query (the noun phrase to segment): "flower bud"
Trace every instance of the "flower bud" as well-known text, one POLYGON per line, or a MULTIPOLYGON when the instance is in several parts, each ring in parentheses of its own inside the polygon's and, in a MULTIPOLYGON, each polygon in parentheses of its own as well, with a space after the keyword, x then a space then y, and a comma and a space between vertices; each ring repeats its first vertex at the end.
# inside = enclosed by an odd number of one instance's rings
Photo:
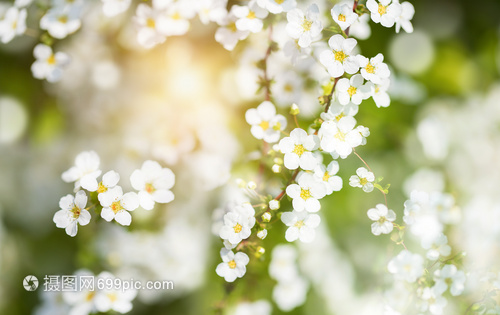
POLYGON ((259 246, 258 246, 256 250, 255 256, 258 258, 259 258, 265 253, 265 249, 263 247, 259 246))
POLYGON ((300 112, 300 110, 297 104, 294 103, 291 107, 290 110, 290 114, 296 116, 294 115, 298 115, 300 112))
POLYGON ((264 229, 258 232, 257 233, 257 237, 263 240, 264 239, 266 238, 267 234, 267 229, 264 229))
POLYGON ((270 221, 272 217, 270 213, 269 212, 265 212, 261 217, 263 222, 270 222, 270 221))
POLYGON ((276 210, 280 208, 280 202, 277 200, 274 199, 269 202, 269 208, 272 210, 276 210))
POLYGON ((280 173, 281 171, 281 166, 277 164, 274 164, 272 167, 272 171, 275 173, 280 173))
POLYGON ((247 188, 251 190, 255 190, 257 186, 257 185, 254 181, 250 181, 249 183, 248 181, 247 188))

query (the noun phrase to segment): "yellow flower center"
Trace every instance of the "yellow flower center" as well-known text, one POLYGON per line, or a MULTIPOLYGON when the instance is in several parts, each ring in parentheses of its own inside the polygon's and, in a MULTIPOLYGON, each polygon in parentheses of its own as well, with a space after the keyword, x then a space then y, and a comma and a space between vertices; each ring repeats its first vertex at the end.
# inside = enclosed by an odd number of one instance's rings
POLYGON ((290 84, 285 84, 283 88, 285 90, 283 91, 289 92, 293 92, 293 86, 290 84))
POLYGON ((90 291, 86 294, 85 298, 86 299, 84 300, 88 302, 92 300, 95 295, 95 291, 90 291))
POLYGON ((238 29, 237 28, 235 24, 235 22, 232 22, 228 24, 227 27, 227 28, 233 32, 237 32, 238 29))
POLYGON ((334 53, 334 57, 336 61, 343 62, 348 56, 342 51, 333 51, 334 53))
POLYGON ((255 19, 256 17, 255 12, 251 11, 250 11, 247 16, 248 19, 255 19))
POLYGON ((329 171, 325 171, 324 175, 323 176, 323 181, 328 181, 330 177, 330 176, 328 172, 329 171))
POLYGON ((381 16, 382 15, 386 14, 386 7, 381 4, 379 4, 378 8, 378 12, 381 16))
POLYGON ((278 4, 282 4, 285 0, 276 0, 274 1, 278 4))
POLYGON ((52 53, 48 59, 47 58, 47 62, 49 65, 53 65, 56 64, 56 61, 54 53, 53 55, 52 53))
POLYGON ((100 181, 99 186, 97 190, 97 193, 103 193, 107 191, 108 189, 108 188, 104 186, 102 182, 101 183, 100 181))
POLYGON ((305 32, 310 31, 313 23, 312 21, 305 19, 304 19, 302 23, 302 28, 303 28, 305 32))
POLYGON ((269 122, 267 121, 262 121, 259 125, 263 130, 267 130, 269 127, 269 122))
POLYGON ((360 184, 364 186, 365 185, 369 182, 368 181, 366 178, 361 178, 360 180, 360 184))
POLYGON ((76 218, 78 218, 79 217, 81 213, 81 209, 79 208, 75 205, 71 210, 72 214, 73 212, 73 217, 76 218))
POLYGON ((309 189, 301 189, 300 197, 305 200, 309 199, 310 197, 311 199, 311 194, 309 189))
POLYGON ((374 73, 375 69, 375 67, 369 63, 368 64, 365 68, 366 72, 372 74, 374 73))
POLYGON ((303 145, 301 144, 297 144, 299 145, 295 145, 293 152, 294 153, 298 155, 300 158, 302 154, 306 151, 303 145))
POLYGON ((378 223, 382 224, 387 221, 386 217, 381 217, 378 221, 378 223))
POLYGON ((176 12, 170 17, 174 20, 180 20, 182 18, 180 14, 177 12, 176 12))
POLYGON ((351 97, 355 94, 356 94, 357 89, 355 87, 351 86, 350 86, 347 91, 348 93, 351 97))
POLYGON ((277 131, 281 130, 281 126, 282 127, 280 122, 276 122, 273 127, 274 130, 277 131))
POLYGON ((66 15, 63 15, 58 17, 58 21, 65 24, 66 22, 67 24, 68 18, 66 15))
POLYGON ((147 191, 149 194, 153 193, 156 189, 154 187, 151 183, 147 183, 145 186, 146 193, 147 191))
POLYGON ((115 214, 122 209, 122 207, 120 201, 116 201, 112 203, 110 207, 111 209, 115 214))
POLYGON ((303 227, 304 225, 304 224, 303 220, 299 221, 298 221, 293 225, 299 229, 303 227))
POLYGON ((12 29, 16 29, 17 27, 17 20, 15 20, 12 24, 12 29))
POLYGON ((343 112, 341 113, 335 117, 336 121, 338 121, 345 116, 343 112))
POLYGON ((236 233, 240 233, 242 231, 242 227, 238 222, 233 228, 234 232, 236 233))
POLYGON ((345 141, 345 134, 342 132, 340 131, 338 132, 333 136, 337 139, 341 141, 345 141))
POLYGON ((346 19, 345 15, 341 14, 339 14, 338 19, 339 21, 344 22, 346 21, 346 19))
POLYGON ((118 298, 116 294, 117 293, 108 293, 107 296, 111 302, 112 303, 116 302, 118 298))
POLYGON ((148 18, 146 21, 146 26, 150 28, 154 28, 155 26, 155 20, 151 18, 148 18))
POLYGON ((237 265, 235 261, 233 260, 232 260, 228 262, 228 266, 232 269, 235 269, 237 265))

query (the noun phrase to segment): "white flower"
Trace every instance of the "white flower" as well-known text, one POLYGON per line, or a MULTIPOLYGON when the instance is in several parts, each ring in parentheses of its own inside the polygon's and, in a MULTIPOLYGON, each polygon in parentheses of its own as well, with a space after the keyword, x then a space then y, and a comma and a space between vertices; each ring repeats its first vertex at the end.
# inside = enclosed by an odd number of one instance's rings
POLYGON ((338 122, 328 121, 323 122, 320 129, 319 134, 321 141, 320 145, 323 150, 330 153, 336 152, 340 157, 345 158, 352 153, 353 148, 362 144, 362 136, 359 131, 355 129, 356 121, 352 116, 346 116, 341 118, 338 122))
POLYGON ((450 255, 451 251, 451 247, 447 244, 448 242, 446 235, 442 234, 436 238, 432 240, 424 239, 421 240, 421 245, 424 249, 428 250, 426 256, 429 260, 433 260, 433 261, 437 260, 441 256, 446 257, 450 255))
POLYGON ((189 30, 190 24, 188 19, 192 13, 191 8, 187 7, 185 2, 176 2, 167 8, 166 11, 157 18, 157 28, 159 32, 166 36, 175 36, 184 35, 189 30))
POLYGON ((303 97, 304 82, 303 78, 295 71, 285 71, 277 74, 274 80, 276 82, 271 85, 271 90, 273 98, 279 106, 288 106, 292 103, 300 102, 302 95, 303 97))
POLYGON ((423 289, 421 297, 423 301, 421 307, 421 311, 426 311, 428 310, 431 314, 435 315, 439 315, 443 314, 443 309, 447 304, 447 300, 438 293, 436 291, 434 287, 432 288, 427 287, 423 289))
POLYGON ((45 79, 49 82, 55 82, 60 80, 62 76, 63 72, 63 68, 70 62, 70 58, 67 54, 63 52, 59 52, 53 53, 52 48, 43 44, 38 44, 34 49, 34 56, 37 60, 32 64, 31 69, 34 77, 38 79, 45 79))
POLYGON ((299 61, 304 60, 310 58, 311 47, 309 47, 303 48, 299 46, 298 41, 299 40, 294 39, 290 39, 284 44, 283 49, 282 49, 285 56, 290 58, 291 60, 292 65, 296 65, 299 61))
POLYGON ((336 23, 340 26, 341 30, 344 31, 349 27, 357 20, 358 16, 353 10, 353 6, 352 5, 344 4, 337 4, 331 9, 331 13, 332 17, 336 23))
POLYGON ((85 208, 87 201, 87 197, 84 191, 78 191, 75 196, 69 195, 61 198, 59 202, 60 210, 56 212, 53 218, 53 222, 56 223, 57 228, 64 228, 67 234, 73 237, 77 234, 78 228, 78 223, 83 226, 88 224, 90 222, 91 216, 89 212, 85 208))
MULTIPOLYGON (((408 33, 412 33, 413 31, 413 26, 411 22, 412 17, 413 18, 415 11, 414 6, 409 2, 404 1, 406 2, 401 3, 401 13, 400 15, 396 17, 395 22, 396 33, 399 33, 401 27, 404 31, 408 33)), ((394 3, 398 3, 400 1, 398 0, 394 0, 394 3)))
POLYGON ((464 291, 466 278, 465 273, 462 271, 457 269, 456 265, 447 264, 442 269, 434 271, 434 279, 435 283, 434 287, 437 293, 440 294, 444 293, 448 288, 448 283, 450 286, 450 291, 451 295, 456 296, 460 295, 464 291))
POLYGON ((356 56, 358 62, 361 69, 360 72, 364 79, 368 80, 376 84, 382 84, 383 79, 387 79, 390 75, 390 71, 387 65, 384 62, 383 64, 384 56, 380 53, 373 58, 369 59, 361 55, 356 56))
POLYGON ((53 37, 57 39, 62 39, 75 32, 80 28, 81 24, 80 16, 81 12, 81 7, 77 5, 65 5, 63 6, 57 6, 50 9, 47 12, 40 20, 40 28, 47 31, 53 37))
POLYGON ((139 199, 136 193, 130 192, 123 194, 123 189, 119 186, 117 186, 108 190, 107 194, 100 198, 101 205, 103 206, 101 213, 102 218, 109 222, 114 219, 120 224, 126 226, 130 225, 132 217, 128 211, 132 211, 136 209, 139 205, 139 199))
POLYGON ((254 137, 258 139, 262 139, 269 143, 273 143, 279 140, 281 131, 285 129, 287 125, 287 121, 285 117, 279 114, 276 114, 276 108, 270 101, 263 101, 256 109, 252 108, 248 110, 245 115, 246 120, 251 126, 251 132, 254 137))
POLYGON ((267 229, 264 229, 257 232, 257 237, 263 240, 264 239, 266 238, 268 233, 267 229))
POLYGON ((374 208, 368 210, 367 214, 370 219, 377 222, 372 223, 371 230, 374 235, 388 234, 392 231, 394 226, 392 222, 396 219, 396 215, 394 211, 389 209, 383 204, 379 204, 374 208))
POLYGON ((404 215, 403 219, 408 225, 412 234, 421 239, 421 242, 431 243, 440 236, 443 230, 443 225, 440 221, 437 211, 430 202, 430 197, 427 192, 413 191, 410 196, 410 200, 405 201, 404 206, 404 215))
POLYGON ((287 18, 288 22, 286 26, 286 30, 289 36, 293 38, 298 40, 298 45, 303 48, 310 46, 312 41, 321 34, 323 28, 322 24, 320 20, 319 7, 315 4, 310 5, 305 14, 301 9, 295 9, 287 13, 287 18))
POLYGON ((333 161, 326 167, 322 164, 320 164, 315 168, 314 173, 317 179, 325 185, 326 190, 326 194, 329 195, 335 191, 340 191, 342 188, 342 181, 341 177, 337 176, 336 175, 339 170, 339 165, 337 161, 333 161))
POLYGON ((326 193, 326 189, 323 183, 316 180, 312 174, 308 173, 302 173, 297 176, 297 184, 290 184, 286 189, 287 195, 293 199, 292 204, 295 211, 301 212, 305 210, 308 212, 316 212, 320 210, 321 206, 320 202, 318 200, 324 197, 326 193))
POLYGON ((308 288, 308 284, 306 280, 301 277, 296 277, 289 281, 280 282, 274 287, 273 292, 273 298, 276 304, 280 310, 287 312, 301 305, 306 301, 306 297, 308 288))
POLYGON ((175 174, 168 168, 162 168, 160 164, 155 161, 148 160, 143 163, 141 168, 133 172, 130 178, 131 184, 134 189, 139 191, 138 196, 141 207, 147 210, 152 210, 156 203, 168 203, 174 200, 174 194, 169 190, 175 185, 175 174))
POLYGON ((287 12, 295 8, 296 4, 296 0, 257 0, 257 4, 261 7, 266 9, 270 12, 274 14, 278 14, 282 12, 287 12))
MULTIPOLYGON (((111 311, 115 311, 123 314, 128 312, 132 310, 132 305, 131 301, 136 297, 137 293, 136 289, 130 289, 118 288, 110 289, 106 288, 103 290, 99 290, 96 294, 94 300, 95 306, 98 311, 103 313, 111 311)), ((97 277, 97 279, 103 279, 104 282, 108 279, 115 280, 115 276, 108 272, 101 272, 97 277)))
POLYGON ((242 31, 237 28, 235 23, 238 18, 234 15, 233 8, 229 13, 221 22, 221 27, 218 28, 215 34, 215 40, 223 45, 226 50, 232 51, 238 42, 239 40, 243 40, 249 36, 250 32, 248 31, 242 31))
POLYGON ((115 16, 126 11, 130 7, 131 1, 132 0, 102 0, 103 4, 103 11, 104 15, 110 17, 115 16))
POLYGON ((211 21, 218 23, 220 23, 227 14, 227 0, 201 0, 199 6, 199 11, 198 13, 200 20, 203 24, 207 24, 211 21))
POLYGON ((227 240, 232 244, 238 244, 241 240, 246 239, 250 236, 251 232, 251 228, 255 225, 255 211, 252 206, 248 203, 244 203, 237 206, 232 210, 224 215, 223 220, 224 220, 224 224, 219 231, 219 235, 222 239, 227 240))
POLYGON ((259 301, 251 302, 242 302, 238 304, 235 310, 230 314, 233 315, 271 315, 272 310, 272 306, 271 305, 268 301, 264 300, 257 300, 259 301))
POLYGON ((103 175, 102 180, 99 184, 97 190, 99 202, 102 198, 106 199, 106 195, 108 194, 109 189, 115 187, 117 184, 120 178, 120 176, 117 172, 113 171, 109 171, 103 175))
POLYGON ((157 11, 162 11, 167 9, 171 6, 174 1, 178 1, 176 0, 153 0, 152 2, 153 8, 157 11))
POLYGON ((356 105, 362 104, 361 102, 369 97, 371 91, 370 86, 364 85, 363 84, 364 81, 362 75, 356 74, 349 79, 343 78, 339 80, 336 87, 337 97, 338 100, 341 105, 346 105, 350 102, 356 105))
POLYGON ((243 6, 235 5, 232 8, 233 14, 239 19, 234 23, 238 30, 245 31, 249 31, 253 33, 256 33, 261 31, 263 27, 263 23, 262 19, 266 18, 268 15, 268 11, 258 6, 255 0, 251 0, 247 6, 243 6))
POLYGON ((287 169, 296 169, 300 166, 303 170, 313 170, 316 166, 318 162, 311 151, 318 149, 318 137, 315 135, 308 135, 304 129, 296 128, 290 133, 290 137, 283 138, 279 143, 279 148, 282 153, 284 153, 284 164, 287 169))
POLYGON ((71 168, 62 174, 62 180, 66 182, 75 182, 75 191, 81 187, 89 191, 96 191, 98 187, 97 177, 100 176, 101 172, 99 169, 100 160, 99 157, 95 151, 84 151, 77 155, 75 159, 75 166, 71 168))
POLYGON ((374 174, 363 167, 361 167, 356 170, 356 175, 352 175, 350 178, 350 183, 349 181, 350 186, 355 187, 359 187, 363 189, 363 191, 368 192, 366 193, 373 191, 374 188, 373 183, 375 179, 375 178, 374 174))
POLYGON ((331 50, 322 51, 319 57, 321 64, 325 66, 332 77, 341 77, 345 72, 349 74, 353 74, 357 72, 359 68, 358 62, 354 56, 349 55, 358 42, 352 38, 345 39, 342 35, 336 34, 331 37, 328 42, 331 50))
POLYGON ((359 106, 352 103, 350 103, 347 105, 342 105, 335 101, 332 101, 328 111, 327 113, 321 113, 320 117, 325 121, 332 121, 337 122, 343 117, 348 116, 352 116, 356 115, 359 109, 359 106))
POLYGON ((390 81, 387 77, 387 79, 382 79, 382 83, 378 84, 371 85, 371 93, 372 97, 376 104, 377 108, 384 107, 388 107, 390 104, 390 98, 387 92, 388 88, 389 90, 390 81))
POLYGON ((223 262, 219 264, 216 268, 216 272, 218 276, 224 277, 225 281, 230 282, 234 282, 237 278, 241 278, 246 272, 246 266, 249 262, 249 257, 245 253, 239 252, 235 254, 230 250, 222 248, 220 252, 221 257, 223 262))
POLYGON ((143 3, 140 3, 137 7, 135 16, 134 21, 138 27, 137 40, 139 44, 145 48, 151 48, 157 45, 162 43, 166 40, 166 36, 159 31, 158 26, 158 20, 162 14, 162 12, 154 9, 143 3))
POLYGON ((14 5, 19 8, 25 7, 29 6, 32 2, 34 0, 15 0, 15 1, 14 5))
POLYGON ((26 21, 27 13, 26 9, 21 9, 21 10, 17 7, 10 7, 5 13, 2 20, 0 18, 0 38, 3 43, 7 43, 11 41, 14 37, 18 35, 22 35, 26 30, 26 21))
MULTIPOLYGON (((86 315, 90 313, 94 313, 97 311, 95 307, 95 297, 96 293, 95 288, 91 290, 90 286, 81 286, 80 290, 74 291, 63 291, 63 301, 72 307, 70 311, 65 313, 71 315, 86 315)), ((78 278, 76 279, 81 279, 83 277, 87 277, 87 279, 94 279, 94 274, 88 270, 84 269, 79 269, 73 274, 78 278)), ((48 291, 50 293, 54 292, 48 291)))
POLYGON ((287 226, 289 227, 286 232, 285 237, 288 242, 292 242, 298 239, 302 242, 307 243, 312 242, 315 236, 315 228, 319 225, 320 221, 319 215, 315 214, 311 214, 305 211, 297 211, 295 210, 291 212, 284 212, 281 217, 281 221, 287 226))
POLYGON ((289 282, 298 277, 298 270, 297 266, 296 261, 298 255, 297 250, 294 246, 286 244, 280 244, 275 247, 272 252, 271 257, 271 261, 269 265, 269 274, 271 277, 279 282, 289 282))
POLYGON ((423 274, 423 258, 418 254, 414 254, 406 250, 403 250, 395 257, 389 262, 388 267, 388 271, 393 274, 394 274, 397 279, 404 280, 411 283, 417 281, 415 280, 423 274))
POLYGON ((366 3, 366 7, 370 10, 371 14, 371 18, 375 23, 379 23, 385 27, 392 27, 394 24, 396 19, 401 13, 401 6, 399 3, 395 2, 391 4, 391 0, 381 0, 378 2, 374 0, 368 0, 366 3))
POLYGON ((356 129, 361 135, 362 136, 362 140, 361 145, 365 145, 366 143, 366 136, 367 138, 370 134, 369 128, 362 126, 357 126, 356 129))
POLYGON ((368 39, 371 35, 371 29, 369 25, 370 17, 368 14, 363 14, 350 26, 349 31, 350 31, 349 35, 352 37, 358 38, 359 39, 364 40, 368 39))

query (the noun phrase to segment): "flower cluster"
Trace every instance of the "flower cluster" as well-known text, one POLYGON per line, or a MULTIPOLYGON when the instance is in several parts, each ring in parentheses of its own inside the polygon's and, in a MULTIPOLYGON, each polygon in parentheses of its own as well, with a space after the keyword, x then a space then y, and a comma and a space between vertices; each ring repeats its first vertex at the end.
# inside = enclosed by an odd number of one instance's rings
MULTIPOLYGON (((403 220, 408 227, 395 225, 401 231, 408 228, 412 236, 421 242, 422 249, 427 250, 425 257, 418 253, 411 252, 406 248, 390 261, 388 265, 388 271, 394 275, 395 280, 410 284, 418 284, 412 290, 407 287, 402 291, 411 295, 414 291, 418 298, 416 305, 421 312, 428 312, 434 315, 442 315, 448 302, 445 294, 448 290, 452 297, 463 294, 467 277, 464 271, 457 269, 463 254, 459 253, 450 257, 451 248, 447 243, 447 237, 443 234, 444 224, 450 224, 449 213, 454 206, 454 199, 449 195, 439 192, 429 193, 418 191, 413 191, 409 200, 406 200, 403 220)), ((394 314, 402 314, 406 310, 388 305, 394 314)), ((404 245, 403 234, 399 233, 399 243, 404 245)), ((371 219, 375 209, 371 209, 369 215, 371 219)), ((386 215, 388 221, 390 216, 394 222, 395 216, 386 215)), ((383 211, 387 213, 385 206, 383 211)), ((380 226, 379 230, 384 228, 380 226)))
POLYGON ((309 285, 307 280, 300 274, 297 262, 298 253, 295 247, 288 245, 277 245, 273 250, 271 256, 271 261, 269 265, 269 275, 278 282, 273 289, 273 298, 279 308, 283 311, 288 312, 301 305, 305 302, 306 297, 309 285))
POLYGON ((132 288, 127 289, 112 285, 116 278, 111 272, 104 271, 95 276, 91 271, 85 269, 80 269, 75 272, 73 276, 78 280, 82 279, 81 283, 76 283, 78 291, 65 291, 61 292, 53 291, 44 291, 42 297, 44 301, 36 314, 54 314, 54 312, 63 312, 67 314, 79 314, 86 315, 92 313, 96 313, 115 312, 123 314, 130 312, 132 309, 132 302, 135 298, 137 294, 137 290, 132 288))
POLYGON ((130 177, 131 186, 139 192, 124 193, 122 187, 118 185, 120 175, 112 170, 105 173, 99 182, 98 179, 102 172, 100 168, 100 159, 95 151, 83 151, 75 159, 75 165, 62 174, 62 180, 69 183, 74 181, 75 196, 69 194, 61 198, 59 205, 61 209, 55 213, 53 220, 58 228, 64 228, 67 234, 73 237, 77 234, 79 224, 83 226, 89 224, 91 217, 89 210, 93 208, 107 222, 114 220, 124 226, 130 225, 132 220, 131 212, 140 206, 147 210, 153 209, 155 203, 170 203, 175 197, 170 190, 175 184, 175 175, 170 169, 161 167, 159 163, 149 160, 144 162, 141 169, 135 170, 130 177), (97 201, 87 207, 89 197, 85 191, 89 193, 91 202, 97 201))
MULTIPOLYGON (((238 41, 264 29, 261 20, 272 14, 286 14, 286 26, 282 24, 290 39, 282 46, 286 56, 290 57, 292 67, 271 79, 269 71, 270 60, 277 45, 273 40, 273 29, 269 27, 269 47, 263 59, 255 61, 261 72, 258 77, 260 89, 264 91, 265 100, 256 107, 247 110, 245 116, 252 135, 262 142, 262 152, 258 178, 263 176, 268 161, 272 160, 271 172, 285 176, 284 189, 275 197, 264 192, 265 184, 261 182, 240 183, 251 199, 258 199, 257 204, 247 203, 232 205, 223 216, 223 223, 218 232, 226 247, 221 250, 222 262, 216 268, 216 273, 230 283, 243 276, 252 254, 258 257, 265 252, 259 241, 267 236, 269 226, 278 219, 287 227, 284 237, 289 243, 299 240, 303 243, 313 242, 316 229, 320 224, 321 199, 343 188, 342 179, 337 174, 340 168, 339 159, 346 159, 360 146, 364 145, 370 133, 368 128, 358 124, 355 117, 363 101, 372 98, 377 107, 388 107, 390 102, 387 92, 390 82, 390 71, 381 53, 369 58, 360 54, 356 39, 349 37, 350 28, 356 29, 356 24, 368 22, 361 16, 370 13, 370 9, 356 2, 336 4, 331 10, 332 18, 326 26, 316 3, 303 10, 294 1, 262 0, 249 2, 247 6, 232 6, 216 33, 216 40, 222 43, 226 49, 232 50, 238 41), (323 95, 319 96, 319 102, 325 109, 312 125, 303 128, 298 116, 305 109, 303 104, 295 104, 305 80, 313 80, 322 86, 323 95), (299 75, 305 65, 320 67, 330 78, 327 82, 311 73, 305 72, 299 75), (329 38, 327 50, 321 41, 323 30, 336 28, 340 30, 329 38), (280 204, 286 195, 291 202, 291 210, 280 204), (290 107, 288 115, 293 123, 279 110, 290 107), (286 127, 293 126, 288 134, 286 127)), ((307 286, 300 277, 282 282, 280 277, 272 274, 274 267, 270 267, 271 276, 279 281, 273 298, 281 309, 289 310, 301 304, 299 296, 304 296, 307 286), (293 302, 284 303, 280 292, 293 290, 297 296, 293 302)), ((396 214, 385 205, 380 204, 368 211, 369 218, 373 220, 372 231, 375 235, 392 233, 396 214)), ((370 192, 376 188, 386 195, 388 187, 382 188, 372 171, 362 167, 350 179, 350 185, 370 192)), ((397 3, 388 8, 389 15, 384 17, 384 27, 388 18, 401 5, 397 3)), ((402 23, 402 17, 398 15, 393 22, 402 23)), ((376 24, 381 21, 371 15, 376 24)), ((317 108, 310 111, 317 115, 317 108)))

